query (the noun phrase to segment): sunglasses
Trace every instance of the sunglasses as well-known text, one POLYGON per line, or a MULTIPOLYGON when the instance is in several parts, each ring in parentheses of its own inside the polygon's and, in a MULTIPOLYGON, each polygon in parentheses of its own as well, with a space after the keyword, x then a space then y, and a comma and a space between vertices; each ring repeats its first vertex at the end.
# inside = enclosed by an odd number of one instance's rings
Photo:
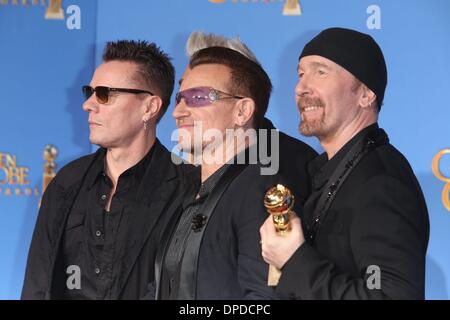
POLYGON ((176 104, 179 104, 183 98, 188 107, 202 107, 210 105, 215 101, 225 99, 242 99, 245 97, 233 95, 225 92, 220 91, 211 87, 194 87, 178 92, 176 95, 176 104))
POLYGON ((94 88, 90 86, 87 85, 82 87, 83 94, 85 95, 86 100, 90 98, 95 91, 96 98, 99 103, 104 104, 108 103, 111 92, 119 92, 135 94, 140 94, 144 93, 152 95, 154 95, 152 92, 144 90, 137 89, 117 88, 112 88, 104 86, 98 86, 94 88))

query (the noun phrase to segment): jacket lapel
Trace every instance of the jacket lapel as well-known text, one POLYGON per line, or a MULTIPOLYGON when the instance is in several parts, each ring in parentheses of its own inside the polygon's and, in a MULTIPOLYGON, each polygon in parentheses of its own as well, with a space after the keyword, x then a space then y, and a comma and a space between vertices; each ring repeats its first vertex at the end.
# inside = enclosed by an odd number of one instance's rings
POLYGON ((182 185, 183 196, 177 197, 176 201, 173 202, 169 211, 174 213, 171 218, 165 229, 161 240, 161 244, 158 249, 155 261, 155 292, 151 294, 154 295, 156 300, 160 299, 161 277, 162 270, 161 270, 164 258, 173 235, 178 224, 178 222, 183 212, 183 202, 189 199, 193 199, 196 195, 200 186, 200 180, 201 180, 199 168, 192 168, 192 170, 186 174, 186 178, 183 180, 182 185))
POLYGON ((130 209, 132 213, 130 242, 126 249, 123 259, 123 271, 120 276, 117 289, 120 295, 128 278, 144 246, 154 230, 162 214, 170 214, 166 209, 169 205, 178 187, 180 181, 175 168, 171 161, 170 154, 157 140, 154 146, 155 150, 152 159, 137 193, 136 199, 138 199, 130 209))

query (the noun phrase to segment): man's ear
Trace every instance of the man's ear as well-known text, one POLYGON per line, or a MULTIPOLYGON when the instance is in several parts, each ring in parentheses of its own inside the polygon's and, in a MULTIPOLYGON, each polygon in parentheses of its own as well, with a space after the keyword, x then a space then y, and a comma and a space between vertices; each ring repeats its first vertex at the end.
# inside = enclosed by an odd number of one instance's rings
POLYGON ((250 98, 244 98, 239 100, 238 100, 236 104, 235 115, 235 124, 241 127, 243 127, 250 124, 251 121, 253 121, 253 117, 256 110, 256 108, 254 100, 250 98))
POLYGON ((362 108, 368 108, 372 106, 376 100, 376 96, 374 92, 366 86, 367 85, 362 84, 361 89, 360 99, 359 103, 362 108))
POLYGON ((161 97, 155 95, 147 98, 145 102, 145 110, 142 121, 146 122, 152 120, 157 120, 160 111, 162 106, 162 101, 161 97))

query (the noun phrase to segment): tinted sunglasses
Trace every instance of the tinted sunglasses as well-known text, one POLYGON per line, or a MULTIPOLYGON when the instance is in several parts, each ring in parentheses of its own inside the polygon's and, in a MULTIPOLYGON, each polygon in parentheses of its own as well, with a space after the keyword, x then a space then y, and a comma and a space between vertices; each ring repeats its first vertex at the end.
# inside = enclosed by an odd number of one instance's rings
POLYGON ((96 98, 99 103, 104 104, 108 103, 111 92, 120 92, 136 94, 140 94, 144 93, 152 95, 154 95, 152 92, 144 90, 137 89, 119 88, 112 88, 104 86, 98 86, 94 88, 90 86, 87 85, 82 87, 83 94, 85 95, 86 100, 90 98, 95 91, 96 98))
POLYGON ((183 98, 188 107, 202 107, 210 105, 215 101, 225 99, 242 99, 245 97, 233 95, 225 92, 220 91, 211 87, 195 87, 180 91, 176 95, 176 104, 179 104, 183 98))

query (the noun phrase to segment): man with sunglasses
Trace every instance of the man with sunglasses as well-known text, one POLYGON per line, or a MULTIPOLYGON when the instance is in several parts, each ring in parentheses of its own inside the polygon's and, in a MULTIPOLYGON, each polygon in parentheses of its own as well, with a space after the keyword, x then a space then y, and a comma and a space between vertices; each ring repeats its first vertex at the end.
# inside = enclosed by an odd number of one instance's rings
POLYGON ((30 249, 22 295, 22 299, 139 299, 145 295, 149 283, 153 282, 154 273, 153 269, 155 252, 160 239, 160 234, 171 214, 179 207, 184 176, 192 166, 173 164, 170 152, 162 146, 156 137, 156 125, 167 109, 174 84, 174 69, 168 56, 154 44, 143 41, 119 41, 107 43, 102 64, 96 69, 90 84, 81 88, 86 98, 82 109, 87 112, 90 132, 90 142, 101 147, 97 152, 74 161, 61 169, 44 194, 30 249))
POLYGON ((309 183, 306 172, 306 162, 315 156, 315 152, 305 144, 281 133, 279 141, 270 146, 273 140, 261 134, 258 138, 254 130, 266 127, 264 116, 267 109, 272 86, 269 77, 245 45, 239 41, 227 39, 217 36, 194 33, 188 41, 187 52, 194 52, 180 81, 180 89, 176 96, 176 105, 173 113, 179 132, 179 147, 201 163, 201 185, 193 183, 183 203, 182 213, 169 224, 156 259, 156 299, 273 299, 277 297, 272 287, 267 285, 268 265, 263 260, 259 250, 259 228, 267 215, 264 211, 263 199, 266 191, 278 183, 282 183, 295 191, 298 210, 309 193, 309 183), (271 148, 272 159, 279 157, 280 165, 275 172, 264 173, 263 157, 259 152, 257 159, 251 160, 252 153, 265 147, 271 148))

